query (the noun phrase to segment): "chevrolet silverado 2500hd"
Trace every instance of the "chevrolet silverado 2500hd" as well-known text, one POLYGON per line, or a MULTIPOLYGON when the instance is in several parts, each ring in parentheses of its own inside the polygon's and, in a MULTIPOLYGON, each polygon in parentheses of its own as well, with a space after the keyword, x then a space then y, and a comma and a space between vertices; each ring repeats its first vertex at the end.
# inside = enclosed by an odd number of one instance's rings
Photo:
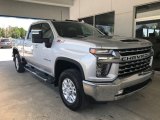
POLYGON ((111 37, 106 36, 94 27, 87 24, 73 21, 54 21, 51 20, 47 21, 40 21, 35 23, 31 25, 26 36, 25 40, 17 41, 13 49, 13 56, 17 72, 22 73, 26 70, 29 71, 38 77, 46 81, 53 83, 59 87, 60 97, 61 95, 62 100, 67 107, 73 110, 76 110, 83 106, 89 96, 97 101, 111 101, 116 100, 140 90, 150 83, 153 73, 152 69, 153 53, 152 45, 149 41, 135 38, 111 37))

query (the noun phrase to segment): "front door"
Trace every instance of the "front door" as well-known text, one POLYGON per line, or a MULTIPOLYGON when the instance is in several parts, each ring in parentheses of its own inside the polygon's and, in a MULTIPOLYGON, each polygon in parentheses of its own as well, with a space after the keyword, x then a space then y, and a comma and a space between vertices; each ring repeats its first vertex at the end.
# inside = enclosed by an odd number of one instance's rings
POLYGON ((41 28, 41 24, 35 24, 30 27, 28 35, 24 42, 24 51, 23 51, 25 59, 26 59, 28 63, 35 64, 36 64, 35 57, 37 53, 36 50, 36 44, 38 43, 33 43, 32 38, 32 34, 35 32, 40 30, 41 28))
POLYGON ((36 62, 36 66, 38 66, 41 70, 46 72, 50 74, 51 74, 52 67, 53 67, 51 63, 52 63, 52 57, 55 55, 51 52, 53 52, 53 49, 51 49, 53 40, 54 39, 53 32, 51 29, 50 25, 47 23, 42 23, 41 26, 42 35, 42 39, 48 39, 50 43, 50 44, 49 48, 47 45, 46 47, 44 42, 42 43, 35 43, 34 48, 34 59, 36 62))

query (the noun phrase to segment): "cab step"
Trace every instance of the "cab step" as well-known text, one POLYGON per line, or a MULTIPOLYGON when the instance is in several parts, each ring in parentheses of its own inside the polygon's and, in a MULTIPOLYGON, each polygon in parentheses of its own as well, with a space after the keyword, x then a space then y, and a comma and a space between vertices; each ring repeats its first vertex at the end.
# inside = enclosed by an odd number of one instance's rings
POLYGON ((37 77, 41 79, 46 82, 51 83, 49 84, 54 84, 54 79, 55 81, 54 77, 51 76, 46 73, 43 72, 31 66, 25 66, 25 70, 31 73, 37 77))

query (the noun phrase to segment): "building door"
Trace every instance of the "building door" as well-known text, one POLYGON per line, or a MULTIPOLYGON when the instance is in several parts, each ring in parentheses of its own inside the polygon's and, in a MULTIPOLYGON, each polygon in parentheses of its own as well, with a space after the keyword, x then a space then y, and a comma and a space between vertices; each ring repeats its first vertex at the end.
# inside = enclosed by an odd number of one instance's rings
POLYGON ((159 63, 160 59, 160 19, 158 20, 153 20, 147 21, 137 22, 136 25, 136 36, 137 38, 141 38, 149 40, 151 43, 152 41, 154 52, 154 60, 153 65, 154 69, 160 71, 160 61, 159 63))
POLYGON ((135 24, 136 25, 135 28, 136 28, 135 33, 135 37, 140 38, 146 39, 152 42, 154 51, 154 55, 153 68, 156 70, 160 71, 160 40, 160 2, 156 2, 156 3, 147 4, 145 5, 136 7, 135 24))

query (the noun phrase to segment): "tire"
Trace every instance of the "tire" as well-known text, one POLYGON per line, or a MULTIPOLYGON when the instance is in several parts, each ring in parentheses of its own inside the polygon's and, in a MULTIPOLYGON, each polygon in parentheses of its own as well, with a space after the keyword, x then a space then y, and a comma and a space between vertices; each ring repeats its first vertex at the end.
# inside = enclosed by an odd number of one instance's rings
POLYGON ((86 105, 87 101, 86 96, 85 96, 82 83, 82 78, 78 70, 74 69, 68 69, 61 73, 61 74, 59 78, 59 90, 61 98, 64 104, 70 109, 74 111, 75 111, 81 108, 84 108, 87 104, 86 105), (70 84, 71 87, 65 87, 70 84), (67 95, 69 96, 70 96, 67 101, 67 96, 67 95), (67 94, 66 94, 64 93, 69 93, 67 94), (68 95, 68 94, 72 94, 70 95, 68 95), (73 98, 71 99, 69 99, 69 98, 73 98), (67 81, 68 79, 68 83, 67 81), (68 92, 69 91, 71 92, 68 92))
POLYGON ((14 60, 16 70, 18 73, 22 73, 25 72, 24 65, 22 64, 20 56, 17 54, 16 53, 14 60))

